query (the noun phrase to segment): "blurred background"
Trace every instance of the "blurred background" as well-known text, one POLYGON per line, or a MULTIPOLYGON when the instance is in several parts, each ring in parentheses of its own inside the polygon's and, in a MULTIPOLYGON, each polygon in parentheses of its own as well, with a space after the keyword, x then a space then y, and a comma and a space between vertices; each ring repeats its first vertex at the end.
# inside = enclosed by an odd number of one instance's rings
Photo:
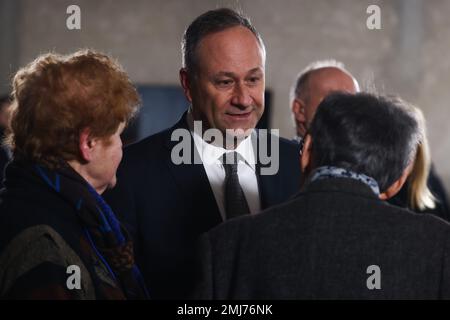
POLYGON ((450 191, 450 161, 446 160, 450 153, 450 56, 450 0, 385 0, 232 0, 94 0, 0 0, 0 94, 10 93, 10 78, 19 67, 33 60, 37 55, 50 51, 65 53, 88 47, 108 53, 119 60, 139 89, 144 101, 144 107, 130 137, 136 139, 158 131, 174 123, 187 105, 178 84, 178 72, 181 65, 180 41, 185 28, 196 17, 205 11, 224 6, 240 10, 250 17, 257 30, 261 33, 267 49, 266 82, 268 111, 261 125, 279 129, 281 136, 292 139, 294 132, 289 103, 289 91, 297 73, 312 61, 331 58, 342 61, 359 81, 363 89, 376 89, 380 93, 397 94, 420 107, 424 112, 427 122, 433 162, 446 187, 450 191), (68 5, 77 4, 81 10, 81 30, 69 30, 66 25, 68 5), (377 4, 381 10, 381 30, 369 30, 366 25, 368 5, 377 4))

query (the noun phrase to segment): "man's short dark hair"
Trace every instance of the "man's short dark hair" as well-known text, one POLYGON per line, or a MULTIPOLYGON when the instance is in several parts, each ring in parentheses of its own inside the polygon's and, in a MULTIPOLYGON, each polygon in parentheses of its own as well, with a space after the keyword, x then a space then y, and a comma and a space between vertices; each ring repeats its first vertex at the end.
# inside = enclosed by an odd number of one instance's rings
POLYGON ((370 176, 377 181, 382 192, 387 190, 401 175, 414 158, 418 145, 422 139, 415 114, 409 108, 407 104, 398 98, 381 97, 366 93, 353 94, 335 93, 326 97, 319 106, 311 125, 310 132, 312 139, 312 154, 314 167, 329 165, 347 169, 370 176))
POLYGON ((198 65, 196 59, 196 51, 199 43, 207 35, 225 30, 232 27, 241 26, 250 30, 256 37, 261 48, 265 51, 263 42, 259 34, 251 23, 249 19, 243 15, 229 8, 219 8, 221 9, 211 10, 204 13, 195 19, 188 27, 185 31, 182 41, 182 59, 183 67, 189 72, 196 72, 198 65))

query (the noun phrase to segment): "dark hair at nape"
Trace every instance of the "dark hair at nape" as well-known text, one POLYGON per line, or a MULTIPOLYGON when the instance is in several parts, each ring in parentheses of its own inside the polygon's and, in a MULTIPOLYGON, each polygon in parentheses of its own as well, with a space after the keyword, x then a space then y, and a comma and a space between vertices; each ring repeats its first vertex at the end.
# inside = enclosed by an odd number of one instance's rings
POLYGON ((403 104, 402 100, 362 93, 355 94, 333 93, 325 98, 319 106, 310 128, 310 133, 312 140, 313 166, 317 167, 326 165, 340 167, 370 176, 377 181, 382 192, 395 182, 414 158, 417 147, 421 139, 417 120, 412 112, 403 104))

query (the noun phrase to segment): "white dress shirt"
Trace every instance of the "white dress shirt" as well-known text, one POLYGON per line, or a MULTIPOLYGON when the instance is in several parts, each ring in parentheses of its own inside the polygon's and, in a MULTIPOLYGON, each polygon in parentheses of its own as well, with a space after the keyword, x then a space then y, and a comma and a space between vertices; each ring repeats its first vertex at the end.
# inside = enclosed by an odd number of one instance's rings
POLYGON ((239 181, 249 207, 250 214, 254 214, 260 212, 260 198, 255 166, 256 161, 252 144, 252 136, 254 136, 254 132, 241 142, 235 150, 228 150, 223 148, 206 142, 198 133, 193 130, 194 126, 192 115, 188 111, 187 120, 196 147, 201 159, 222 218, 225 222, 226 218, 225 205, 225 170, 221 160, 224 153, 234 151, 239 153, 241 157, 238 161, 238 173, 239 181))

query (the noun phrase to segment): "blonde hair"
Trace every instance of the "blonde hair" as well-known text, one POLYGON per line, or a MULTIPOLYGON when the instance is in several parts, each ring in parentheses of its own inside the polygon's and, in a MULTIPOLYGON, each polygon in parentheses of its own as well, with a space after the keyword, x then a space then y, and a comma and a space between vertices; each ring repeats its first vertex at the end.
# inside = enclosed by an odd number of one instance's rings
POLYGON ((421 140, 418 145, 411 174, 408 178, 408 207, 413 210, 417 210, 434 209, 436 206, 436 199, 429 189, 427 183, 431 165, 431 160, 428 142, 426 132, 426 127, 424 115, 420 109, 412 105, 409 105, 417 120, 421 136, 421 140))

